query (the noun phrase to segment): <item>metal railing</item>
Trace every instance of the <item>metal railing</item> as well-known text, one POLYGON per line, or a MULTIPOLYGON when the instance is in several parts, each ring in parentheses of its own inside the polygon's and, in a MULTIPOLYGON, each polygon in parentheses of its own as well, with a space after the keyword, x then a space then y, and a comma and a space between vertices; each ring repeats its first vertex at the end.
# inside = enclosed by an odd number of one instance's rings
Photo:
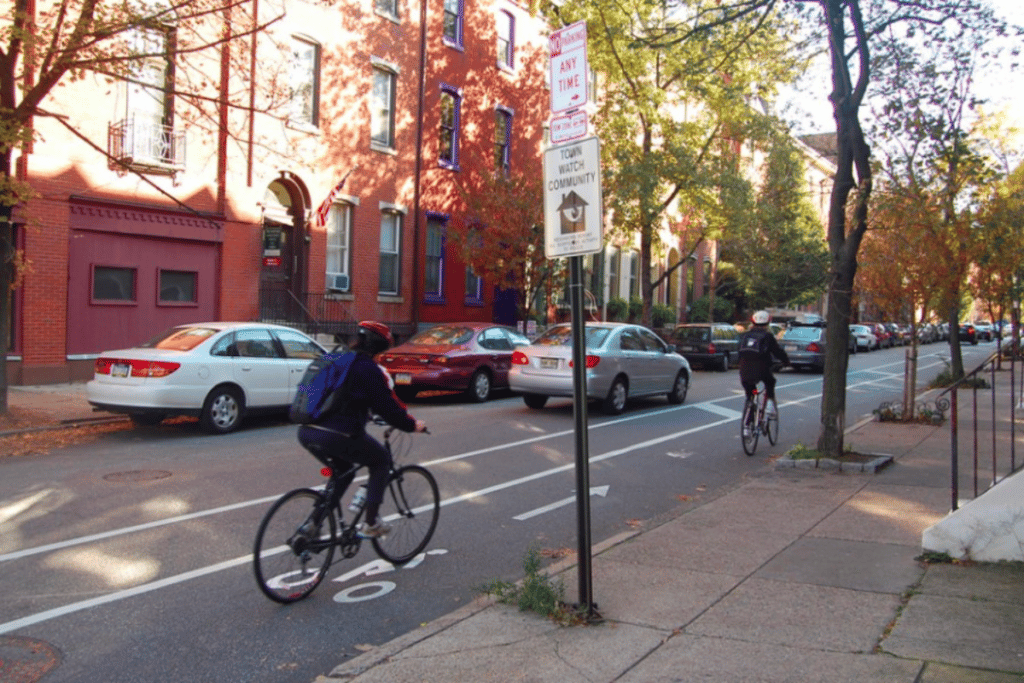
POLYGON ((130 167, 158 171, 162 170, 168 172, 185 170, 185 129, 177 129, 144 119, 132 117, 108 125, 108 152, 112 158, 130 167))
POLYGON ((948 394, 950 405, 951 473, 951 510, 957 510, 960 503, 961 481, 961 444, 960 405, 964 392, 969 392, 970 420, 970 458, 967 462, 971 470, 968 483, 973 482, 973 498, 977 497, 1019 469, 1016 460, 1016 417, 1024 388, 1017 386, 1018 364, 1016 354, 1002 355, 1000 349, 971 372, 939 394, 939 399, 948 394), (1004 381, 1008 371, 1009 382, 1004 381))
POLYGON ((289 290, 263 287, 260 291, 260 321, 287 325, 301 330, 312 337, 319 334, 332 335, 339 341, 356 333, 359 319, 376 319, 388 325, 398 340, 408 337, 417 330, 413 322, 392 321, 388 319, 390 313, 378 305, 374 311, 367 311, 360 307, 359 317, 355 317, 353 301, 339 299, 328 292, 304 292, 297 296, 289 290))

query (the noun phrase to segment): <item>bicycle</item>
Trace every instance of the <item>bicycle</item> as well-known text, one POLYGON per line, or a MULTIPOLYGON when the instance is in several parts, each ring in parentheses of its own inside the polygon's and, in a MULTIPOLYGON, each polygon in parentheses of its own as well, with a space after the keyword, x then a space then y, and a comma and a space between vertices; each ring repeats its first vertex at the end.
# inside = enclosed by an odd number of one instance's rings
MULTIPOLYGON (((363 540, 356 531, 365 513, 365 498, 347 523, 341 502, 344 494, 363 465, 352 463, 341 473, 325 466, 320 471, 328 479, 322 491, 309 488, 295 489, 285 494, 274 503, 261 521, 254 543, 254 572, 257 583, 263 593, 273 601, 285 604, 305 599, 322 581, 338 548, 343 559, 350 559, 358 553, 363 540)), ((384 443, 392 462, 379 514, 381 519, 392 527, 388 535, 369 539, 378 556, 397 566, 408 563, 425 548, 436 528, 440 505, 438 486, 432 474, 420 465, 395 466, 391 443, 392 426, 383 432, 384 443)))
POLYGON ((767 411, 767 398, 763 382, 759 382, 757 386, 746 399, 741 420, 741 434, 744 451, 749 456, 754 455, 760 434, 765 434, 768 438, 771 445, 775 445, 778 439, 779 419, 778 408, 775 399, 771 399, 773 411, 767 411))

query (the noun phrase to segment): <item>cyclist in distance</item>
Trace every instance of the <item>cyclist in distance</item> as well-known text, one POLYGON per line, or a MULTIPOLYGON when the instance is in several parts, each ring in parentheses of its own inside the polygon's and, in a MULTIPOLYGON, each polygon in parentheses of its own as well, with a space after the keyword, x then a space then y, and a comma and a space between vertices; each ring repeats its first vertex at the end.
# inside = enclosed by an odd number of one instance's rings
POLYGON ((390 465, 390 457, 383 445, 365 431, 365 426, 371 418, 371 411, 399 430, 407 432, 425 432, 427 427, 423 421, 414 419, 393 392, 386 372, 375 362, 374 357, 392 346, 394 339, 389 328, 380 322, 364 321, 359 323, 357 336, 350 348, 357 353, 342 387, 344 396, 337 409, 319 423, 302 425, 298 431, 298 440, 313 456, 337 472, 341 469, 332 462, 335 458, 366 466, 369 471, 365 521, 357 531, 362 538, 380 538, 390 532, 390 527, 377 518, 383 496, 390 465))
POLYGON ((748 399, 752 394, 760 380, 764 382, 766 397, 770 406, 774 405, 776 381, 771 369, 773 356, 784 365, 790 364, 788 356, 778 343, 774 334, 769 330, 770 314, 764 310, 759 310, 752 315, 752 327, 739 338, 739 372, 741 383, 748 399))

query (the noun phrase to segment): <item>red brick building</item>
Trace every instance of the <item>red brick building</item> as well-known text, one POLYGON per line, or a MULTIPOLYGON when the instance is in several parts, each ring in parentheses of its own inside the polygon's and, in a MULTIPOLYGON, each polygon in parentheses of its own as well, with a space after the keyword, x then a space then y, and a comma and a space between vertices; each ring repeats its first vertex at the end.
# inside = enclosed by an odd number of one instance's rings
MULTIPOLYGON (((350 332, 357 320, 372 318, 390 322, 401 335, 434 321, 511 319, 496 298, 495 286, 469 273, 446 234, 447 223, 464 209, 458 184, 472 188, 472 170, 505 167, 539 169, 548 104, 545 27, 514 0, 374 0, 371 7, 349 0, 331 6, 288 0, 283 16, 256 39, 238 38, 229 49, 174 55, 176 25, 139 31, 131 38, 144 47, 136 79, 112 85, 98 75, 55 89, 45 109, 64 116, 80 137, 52 118, 36 118, 37 141, 17 158, 18 173, 39 195, 15 211, 17 240, 26 264, 14 296, 9 381, 14 384, 48 383, 90 378, 93 359, 100 351, 137 344, 172 324, 205 320, 275 320, 319 333, 350 332)), ((273 17, 268 2, 233 8, 231 29, 238 32, 273 17)))

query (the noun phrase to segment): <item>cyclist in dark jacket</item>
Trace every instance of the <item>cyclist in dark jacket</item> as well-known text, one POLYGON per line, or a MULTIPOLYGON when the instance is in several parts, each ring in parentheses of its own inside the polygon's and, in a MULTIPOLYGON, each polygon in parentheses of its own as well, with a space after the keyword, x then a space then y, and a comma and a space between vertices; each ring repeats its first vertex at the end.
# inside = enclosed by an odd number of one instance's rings
POLYGON ((788 356, 778 343, 776 338, 768 328, 771 314, 761 309, 752 315, 752 328, 739 337, 739 371, 741 383, 749 399, 759 381, 763 381, 765 385, 766 398, 774 402, 776 381, 771 369, 773 356, 784 365, 790 364, 788 356))
POLYGON ((387 374, 374 360, 374 356, 393 346, 393 337, 387 325, 372 321, 359 322, 358 336, 351 348, 358 354, 350 367, 341 391, 345 391, 345 399, 341 401, 338 409, 319 423, 300 426, 298 434, 299 442, 319 460, 333 469, 342 470, 332 461, 336 458, 366 466, 370 472, 367 487, 366 518, 359 530, 359 535, 365 538, 382 537, 390 531, 390 527, 377 518, 391 464, 388 452, 380 442, 366 433, 365 426, 371 418, 371 412, 403 432, 426 431, 425 423, 410 416, 405 406, 394 394, 387 374))

